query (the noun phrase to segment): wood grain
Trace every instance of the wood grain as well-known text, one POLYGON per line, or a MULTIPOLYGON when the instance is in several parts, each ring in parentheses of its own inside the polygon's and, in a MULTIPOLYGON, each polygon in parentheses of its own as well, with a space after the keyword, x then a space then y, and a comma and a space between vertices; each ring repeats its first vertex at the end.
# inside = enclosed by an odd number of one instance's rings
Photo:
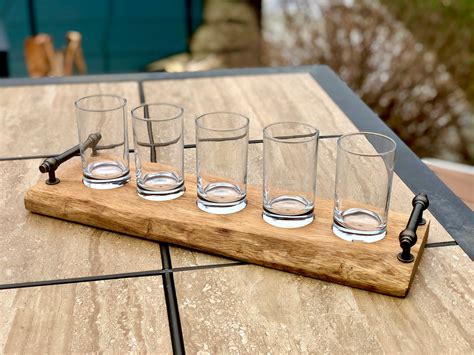
POLYGON ((345 242, 331 234, 333 201, 328 200, 317 200, 315 210, 316 220, 310 226, 292 230, 280 229, 266 224, 261 217, 261 188, 248 186, 248 207, 240 213, 224 216, 210 215, 199 210, 195 205, 196 192, 195 179, 191 176, 186 177, 187 192, 180 199, 159 203, 147 201, 137 196, 134 181, 121 189, 102 191, 85 188, 81 181, 81 167, 79 157, 61 172, 61 184, 50 186, 40 182, 25 194, 25 207, 30 211, 149 239, 168 242, 204 251, 325 280, 400 297, 406 296, 426 241, 428 226, 418 229, 419 241, 412 251, 416 258, 415 263, 409 264, 400 263, 395 256, 399 252, 398 233, 405 227, 408 216, 394 212, 390 214, 387 237, 380 242, 371 244, 345 242))

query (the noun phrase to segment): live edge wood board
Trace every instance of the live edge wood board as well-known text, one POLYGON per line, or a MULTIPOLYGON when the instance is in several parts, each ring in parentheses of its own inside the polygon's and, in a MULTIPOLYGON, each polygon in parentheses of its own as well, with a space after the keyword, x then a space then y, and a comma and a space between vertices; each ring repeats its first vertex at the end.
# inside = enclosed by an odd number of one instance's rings
POLYGON ((398 236, 410 216, 390 211, 387 236, 381 241, 371 244, 343 241, 332 234, 332 218, 333 200, 316 200, 315 221, 308 226, 296 229, 280 229, 267 224, 261 219, 262 201, 261 187, 248 186, 248 207, 242 211, 231 215, 213 215, 200 211, 196 205, 196 185, 194 176, 186 176, 186 193, 178 199, 164 202, 153 202, 142 199, 136 193, 135 180, 125 186, 114 190, 95 190, 87 188, 81 183, 82 173, 79 157, 57 171, 61 182, 56 185, 46 185, 43 179, 27 191, 25 198, 25 207, 32 212, 148 239, 166 242, 319 279, 398 297, 406 296, 417 268, 428 235, 429 223, 418 228, 418 243, 411 249, 416 261, 406 264, 397 260, 397 255, 400 251, 398 236))

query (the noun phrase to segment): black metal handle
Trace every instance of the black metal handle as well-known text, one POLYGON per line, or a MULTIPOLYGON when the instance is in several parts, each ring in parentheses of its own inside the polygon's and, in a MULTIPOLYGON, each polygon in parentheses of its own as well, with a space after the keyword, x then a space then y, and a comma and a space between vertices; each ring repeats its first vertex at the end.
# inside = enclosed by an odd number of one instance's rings
POLYGON ((421 193, 416 195, 412 201, 413 209, 406 227, 399 235, 400 247, 402 248, 402 252, 398 254, 398 260, 405 263, 409 263, 414 261, 414 256, 410 253, 411 247, 415 245, 417 241, 417 237, 416 233, 418 226, 426 223, 422 216, 423 215, 423 211, 427 209, 429 205, 429 200, 427 194, 421 193))
MULTIPOLYGON (((55 172, 60 165, 71 158, 80 154, 81 145, 79 144, 54 157, 48 158, 43 161, 39 167, 40 173, 48 173, 49 175, 48 179, 44 182, 49 185, 55 185, 61 181, 55 176, 55 172)), ((94 151, 101 138, 101 133, 94 133, 90 134, 83 144, 83 149, 92 148, 94 151)))

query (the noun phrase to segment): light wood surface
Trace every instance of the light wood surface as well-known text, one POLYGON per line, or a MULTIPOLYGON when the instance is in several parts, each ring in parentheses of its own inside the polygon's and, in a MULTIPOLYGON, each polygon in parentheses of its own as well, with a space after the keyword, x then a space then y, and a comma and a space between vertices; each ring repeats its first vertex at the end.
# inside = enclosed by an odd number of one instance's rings
POLYGON ((31 77, 41 77, 49 75, 57 71, 57 65, 55 58, 55 53, 53 41, 50 35, 43 33, 41 33, 35 36, 31 36, 26 39, 24 43, 24 49, 25 61, 28 73, 31 77))
POLYGON ((79 158, 73 158, 74 162, 60 170, 61 183, 50 186, 41 181, 25 193, 25 207, 33 212, 144 238, 172 243, 269 267, 395 296, 404 297, 407 292, 425 243, 429 224, 418 228, 418 243, 411 249, 416 258, 414 263, 402 263, 395 257, 400 250, 398 235, 405 227, 409 216, 393 212, 389 214, 387 236, 381 241, 371 244, 347 242, 333 236, 331 232, 333 201, 320 199, 315 202, 315 221, 309 226, 291 230, 272 227, 261 219, 262 199, 261 187, 249 185, 247 189, 248 206, 239 213, 223 216, 204 213, 196 207, 196 181, 194 176, 186 176, 186 193, 178 199, 159 203, 147 201, 137 196, 135 179, 122 188, 106 191, 88 189, 82 183, 82 168, 79 158))
POLYGON ((66 45, 64 49, 55 51, 52 37, 50 35, 43 33, 30 37, 25 40, 24 48, 25 60, 30 77, 63 76, 68 76, 73 75, 75 66, 79 74, 85 74, 86 70, 86 66, 82 50, 81 41, 82 37, 80 33, 76 31, 70 31, 66 33, 66 45))
POLYGON ((345 354, 349 353, 364 354, 374 353, 395 354, 472 354, 474 347, 474 321, 472 303, 474 296, 474 269, 470 260, 460 247, 426 248, 409 295, 403 299, 391 297, 251 265, 209 269, 175 273, 175 279, 185 342, 187 352, 195 354, 201 352, 212 354, 232 353, 239 354, 271 353, 278 354, 345 354))
POLYGON ((79 32, 75 31, 70 31, 66 33, 66 46, 63 51, 63 75, 69 76, 74 74, 74 68, 76 68, 79 74, 85 74, 87 69, 86 70, 86 65, 81 44, 82 40, 82 36, 79 32))

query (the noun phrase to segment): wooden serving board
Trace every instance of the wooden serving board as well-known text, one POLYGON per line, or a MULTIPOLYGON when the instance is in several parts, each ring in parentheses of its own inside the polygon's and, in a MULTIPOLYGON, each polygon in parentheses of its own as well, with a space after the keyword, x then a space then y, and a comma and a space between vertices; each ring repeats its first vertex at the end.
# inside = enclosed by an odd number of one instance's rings
POLYGON ((186 176, 186 192, 181 198, 164 202, 153 202, 142 199, 136 193, 135 180, 125 186, 114 190, 94 190, 83 186, 80 158, 75 158, 65 166, 61 166, 57 174, 61 181, 58 185, 46 185, 42 179, 26 192, 25 207, 32 212, 157 241, 167 242, 260 265, 367 290, 400 297, 406 296, 418 265, 428 235, 429 223, 418 228, 418 243, 411 249, 416 261, 406 264, 397 260, 397 255, 400 251, 398 233, 405 228, 409 215, 390 212, 387 235, 383 240, 371 244, 343 241, 332 234, 333 200, 316 200, 315 221, 308 226, 296 229, 282 229, 269 225, 262 220, 262 193, 260 187, 248 186, 248 207, 242 211, 231 215, 213 215, 200 211, 196 205, 196 182, 194 176, 186 176))

